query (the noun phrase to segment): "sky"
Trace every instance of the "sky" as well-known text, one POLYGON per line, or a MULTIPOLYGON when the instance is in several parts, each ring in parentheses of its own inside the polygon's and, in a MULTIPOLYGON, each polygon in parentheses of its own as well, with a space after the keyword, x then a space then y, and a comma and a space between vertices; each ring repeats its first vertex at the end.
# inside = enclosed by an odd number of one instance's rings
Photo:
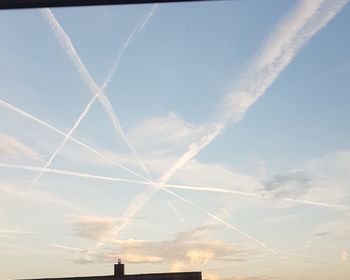
POLYGON ((350 38, 348 34, 350 6, 347 0, 241 0, 182 3, 16 10, 0 11, 0 275, 0 279, 57 277, 113 274, 113 264, 120 258, 126 265, 126 274, 178 271, 201 271, 205 280, 250 280, 295 279, 346 280, 350 274, 350 106, 350 38))

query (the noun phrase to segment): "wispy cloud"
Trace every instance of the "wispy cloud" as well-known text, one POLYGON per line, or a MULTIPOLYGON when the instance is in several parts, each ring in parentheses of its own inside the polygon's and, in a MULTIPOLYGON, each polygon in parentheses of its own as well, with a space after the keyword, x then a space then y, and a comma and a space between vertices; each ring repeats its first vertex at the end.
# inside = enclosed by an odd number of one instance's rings
POLYGON ((66 223, 73 225, 73 231, 74 229, 73 235, 85 238, 96 241, 103 241, 107 239, 111 236, 111 232, 115 231, 115 229, 121 225, 122 221, 111 217, 84 216, 78 217, 67 220, 66 223))
POLYGON ((16 138, 7 134, 1 133, 0 134, 0 155, 4 157, 10 157, 18 159, 19 158, 29 158, 33 160, 39 161, 43 161, 42 155, 39 154, 16 138))
POLYGON ((335 240, 340 241, 344 241, 348 242, 350 239, 350 215, 346 215, 339 218, 329 222, 320 225, 313 230, 313 232, 314 236, 318 239, 327 239, 335 241, 335 240))
MULTIPOLYGON (((266 195, 271 197, 280 198, 287 200, 298 200, 302 203, 304 201, 316 202, 328 204, 343 204, 349 195, 348 182, 350 179, 348 168, 350 161, 350 155, 349 151, 337 151, 318 158, 306 160, 305 162, 299 163, 297 170, 292 170, 282 173, 274 175, 270 178, 261 183, 262 187, 258 192, 262 195, 266 195)), ((344 206, 343 209, 349 209, 344 206)))
POLYGON ((161 116, 157 116, 144 120, 137 124, 128 131, 128 135, 137 148, 144 151, 146 153, 150 153, 155 157, 161 157, 165 155, 177 154, 179 150, 185 149, 187 145, 199 138, 209 133, 211 127, 206 125, 197 125, 188 122, 175 113, 171 112, 161 116))
POLYGON ((55 195, 51 193, 46 191, 34 190, 29 190, 16 186, 12 184, 8 184, 0 181, 0 193, 2 198, 5 198, 7 196, 15 197, 17 199, 28 201, 32 201, 36 203, 60 206, 66 208, 75 210, 81 212, 86 212, 86 209, 80 206, 70 202, 55 195))

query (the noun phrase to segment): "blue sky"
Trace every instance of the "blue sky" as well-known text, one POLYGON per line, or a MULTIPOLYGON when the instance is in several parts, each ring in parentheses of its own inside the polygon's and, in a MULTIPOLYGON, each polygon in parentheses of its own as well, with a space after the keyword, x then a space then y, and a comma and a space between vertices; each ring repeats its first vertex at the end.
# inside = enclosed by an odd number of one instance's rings
POLYGON ((278 1, 241 0, 156 5, 110 6, 8 11, 0 12, 0 32, 2 39, 0 50, 0 241, 1 279, 65 276, 111 273, 112 265, 119 257, 127 264, 127 273, 201 270, 205 279, 213 280, 284 279, 345 279, 349 275, 350 205, 349 172, 350 164, 349 125, 350 118, 349 103, 350 39, 347 35, 350 8, 347 0, 278 1), (111 78, 100 88, 109 74, 111 78))

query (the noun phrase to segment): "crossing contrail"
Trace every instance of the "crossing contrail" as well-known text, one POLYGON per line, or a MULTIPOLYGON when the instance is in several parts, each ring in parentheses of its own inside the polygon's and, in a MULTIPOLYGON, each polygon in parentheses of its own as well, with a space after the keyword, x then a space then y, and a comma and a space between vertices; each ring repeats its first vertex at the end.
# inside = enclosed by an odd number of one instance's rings
MULTIPOLYGON (((0 105, 22 116, 55 132, 56 133, 61 135, 65 137, 67 135, 62 131, 60 130, 46 122, 26 112, 21 109, 10 104, 0 99, 0 105)), ((148 181, 149 179, 132 170, 99 152, 88 145, 70 136, 69 139, 75 143, 83 147, 93 153, 99 156, 105 160, 136 176, 144 180, 148 181)))
MULTIPOLYGON (((264 64, 263 71, 259 70, 257 74, 254 71, 242 79, 254 77, 250 79, 257 82, 250 84, 248 83, 240 87, 232 93, 228 94, 226 99, 230 105, 228 109, 224 110, 222 122, 218 123, 218 127, 221 127, 220 132, 214 136, 198 143, 193 143, 186 153, 193 156, 183 157, 186 159, 176 164, 176 168, 171 168, 172 171, 161 176, 160 187, 165 190, 163 185, 171 178, 173 174, 189 160, 194 157, 217 137, 229 122, 236 122, 240 120, 246 112, 265 92, 282 71, 295 56, 298 51, 315 33, 329 22, 343 7, 348 1, 315 1, 313 6, 305 1, 299 6, 291 17, 281 24, 290 23, 294 23, 286 26, 291 28, 283 28, 284 35, 277 35, 288 39, 278 40, 283 44, 271 46, 277 50, 274 52, 263 51, 261 57, 269 55, 271 59, 267 60, 268 64, 264 64), (303 9, 306 9, 306 16, 297 18, 298 24, 292 20, 297 16, 303 14, 303 9), (300 26, 299 31, 295 34, 288 34, 291 30, 295 30, 295 26, 300 26), (325 10, 320 9, 324 6, 330 9, 325 10)), ((204 209, 196 207, 192 202, 187 201, 193 206, 199 209, 219 221, 227 223, 204 209)), ((268 248, 265 244, 257 241, 261 245, 268 248)), ((241 234, 250 237, 243 232, 241 234)), ((275 249, 270 251, 276 253, 275 249)), ((172 194, 182 199, 174 193, 172 194)), ((231 229, 236 229, 232 225, 231 229)))
MULTIPOLYGON (((302 199, 286 198, 281 197, 263 196, 256 193, 246 192, 223 188, 207 187, 185 185, 173 184, 164 184, 163 188, 195 191, 204 192, 224 193, 229 194, 250 197, 262 200, 279 200, 299 204, 311 205, 315 206, 331 208, 342 210, 350 209, 349 207, 342 205, 302 199)), ((147 186, 154 186, 154 182, 147 180, 143 180, 143 181, 124 178, 113 177, 96 175, 92 174, 60 169, 47 168, 43 169, 42 167, 37 166, 23 165, 0 163, 0 167, 30 171, 38 171, 42 170, 47 173, 58 174, 69 176, 79 177, 89 179, 106 181, 113 182, 121 182, 144 185, 147 186)), ((154 188, 147 190, 146 194, 142 193, 143 197, 135 198, 134 204, 138 207, 129 207, 124 216, 132 217, 132 215, 140 210, 139 207, 143 204, 137 203, 147 198, 149 199, 154 192, 154 188)))
POLYGON ((245 114, 248 110, 266 91, 293 59, 301 48, 322 28, 331 20, 335 17, 340 10, 347 4, 348 0, 328 0, 308 1, 306 0, 299 3, 293 12, 279 22, 271 36, 267 39, 264 47, 242 76, 241 81, 237 88, 232 91, 227 93, 224 99, 223 112, 221 115, 221 120, 216 124, 217 129, 205 136, 197 142, 192 143, 184 154, 176 161, 174 165, 161 176, 160 183, 165 183, 173 176, 176 171, 193 158, 223 132, 225 127, 229 124, 238 122, 245 114))
MULTIPOLYGON (((248 110, 266 91, 293 59, 301 48, 322 28, 328 24, 346 4, 349 0, 339 0, 331 1, 327 0, 311 1, 304 0, 298 4, 296 8, 286 17, 282 19, 274 30, 271 36, 267 39, 264 47, 244 74, 242 75, 241 80, 236 89, 227 93, 224 99, 223 113, 221 113, 220 121, 214 125, 215 129, 198 141, 191 144, 186 151, 160 178, 155 188, 146 195, 140 194, 136 206, 132 201, 127 208, 133 208, 142 209, 143 205, 160 189, 167 191, 163 186, 169 181, 176 171, 193 158, 203 149, 215 140, 224 130, 228 124, 238 122, 245 114, 248 110)), ((210 212, 206 213, 211 216, 210 212)))
MULTIPOLYGON (((70 132, 73 133, 78 126, 80 122, 85 116, 97 98, 108 115, 113 126, 131 151, 146 174, 150 179, 150 175, 147 168, 141 159, 141 158, 132 144, 128 139, 112 105, 106 96, 104 91, 118 67, 121 59, 125 51, 136 34, 145 21, 148 21, 148 15, 137 24, 123 45, 110 71, 101 87, 98 86, 86 68, 80 57, 76 51, 74 46, 69 36, 64 30, 53 14, 50 9, 43 9, 42 12, 44 16, 48 21, 59 41, 78 70, 83 79, 88 86, 90 90, 94 95, 88 104, 86 108, 74 126, 70 132)), ((59 150, 63 148, 65 144, 64 141, 60 146, 59 150)), ((148 14, 149 14, 154 12, 153 7, 148 14)), ((65 138, 66 142, 68 138, 65 138)), ((48 165, 44 167, 50 166, 48 165)))
POLYGON ((94 98, 90 100, 90 101, 85 109, 68 133, 65 136, 63 141, 60 145, 51 156, 47 162, 45 164, 42 169, 32 182, 29 187, 33 187, 41 177, 44 171, 44 169, 48 168, 51 164, 60 151, 64 148, 65 145, 79 125, 82 120, 86 115, 91 107, 96 98, 96 96, 94 96, 94 98))

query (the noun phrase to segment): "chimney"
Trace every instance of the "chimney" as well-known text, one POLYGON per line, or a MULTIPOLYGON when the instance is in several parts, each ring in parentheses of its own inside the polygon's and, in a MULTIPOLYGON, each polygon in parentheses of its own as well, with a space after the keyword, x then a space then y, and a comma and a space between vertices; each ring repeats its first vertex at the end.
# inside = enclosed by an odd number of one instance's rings
POLYGON ((124 264, 122 264, 120 259, 118 259, 118 263, 116 264, 114 264, 114 276, 121 277, 125 276, 124 275, 124 264))

